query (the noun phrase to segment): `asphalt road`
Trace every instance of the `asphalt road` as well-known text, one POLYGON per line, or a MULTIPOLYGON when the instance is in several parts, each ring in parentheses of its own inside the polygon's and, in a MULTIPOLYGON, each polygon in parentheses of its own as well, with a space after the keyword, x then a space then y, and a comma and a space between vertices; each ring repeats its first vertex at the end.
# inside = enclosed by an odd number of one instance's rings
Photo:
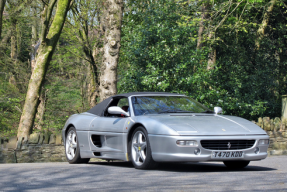
POLYGON ((135 170, 130 163, 120 162, 113 162, 109 163, 103 162, 75 165, 71 165, 67 163, 48 163, 14 164, 0 164, 0 191, 287 191, 287 156, 276 156, 270 157, 262 161, 251 162, 248 167, 242 170, 229 170, 223 164, 218 162, 178 164, 161 164, 159 168, 155 170, 135 170))

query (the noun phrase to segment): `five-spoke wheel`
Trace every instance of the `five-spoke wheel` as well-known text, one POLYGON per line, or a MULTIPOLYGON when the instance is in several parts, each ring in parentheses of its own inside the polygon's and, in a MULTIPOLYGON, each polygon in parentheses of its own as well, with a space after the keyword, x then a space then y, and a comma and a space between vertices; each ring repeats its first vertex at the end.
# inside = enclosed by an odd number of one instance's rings
POLYGON ((146 158, 146 138, 143 132, 139 131, 137 131, 134 135, 132 141, 132 157, 134 162, 139 166, 143 164, 146 158))
POLYGON ((83 159, 80 157, 80 153, 78 145, 79 145, 78 142, 76 130, 74 127, 70 127, 67 133, 65 141, 65 147, 66 155, 68 162, 72 164, 79 163, 86 163, 91 159, 83 159))
POLYGON ((151 169, 156 167, 158 165, 157 164, 152 158, 151 150, 149 142, 148 137, 147 131, 143 127, 139 126, 141 127, 136 128, 134 132, 133 133, 132 138, 129 145, 130 147, 130 154, 132 162, 135 168, 142 169, 151 169))
POLYGON ((67 157, 69 160, 73 160, 75 156, 77 148, 77 136, 75 131, 73 130, 72 130, 67 134, 66 141, 66 153, 67 157))

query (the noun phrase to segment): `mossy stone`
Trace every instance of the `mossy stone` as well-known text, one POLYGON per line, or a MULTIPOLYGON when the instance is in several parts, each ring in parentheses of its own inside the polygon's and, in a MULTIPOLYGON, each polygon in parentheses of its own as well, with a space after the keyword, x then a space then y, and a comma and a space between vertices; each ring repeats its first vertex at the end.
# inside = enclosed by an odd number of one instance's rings
POLYGON ((51 134, 50 137, 49 144, 55 144, 56 142, 56 136, 53 134, 51 134))
POLYGON ((10 139, 9 137, 9 142, 7 144, 7 148, 10 149, 15 149, 16 148, 17 138, 18 137, 11 137, 10 139))
POLYGON ((45 137, 44 134, 40 134, 39 139, 39 140, 38 144, 42 144, 44 140, 45 137))
POLYGON ((44 136, 43 144, 49 144, 49 140, 50 136, 48 133, 45 133, 44 136))
POLYGON ((56 136, 56 140, 55 144, 57 145, 61 145, 62 143, 62 134, 57 134, 56 136))
POLYGON ((40 133, 34 133, 30 135, 28 142, 30 144, 38 144, 40 135, 40 133))

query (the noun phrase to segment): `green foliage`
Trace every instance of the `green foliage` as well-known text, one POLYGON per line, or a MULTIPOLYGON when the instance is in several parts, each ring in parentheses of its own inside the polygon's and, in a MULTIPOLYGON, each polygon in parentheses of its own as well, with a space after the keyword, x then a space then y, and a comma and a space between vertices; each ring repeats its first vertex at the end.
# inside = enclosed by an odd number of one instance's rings
MULTIPOLYGON (((212 109, 215 106, 221 106, 225 114, 240 116, 251 120, 261 116, 277 117, 281 115, 281 95, 287 94, 287 12, 286 5, 281 0, 277 3, 269 18, 269 22, 264 35, 260 42, 260 47, 257 51, 255 44, 258 29, 262 23, 263 16, 270 4, 269 0, 224 1, 168 0, 126 0, 122 29, 122 36, 120 57, 118 69, 118 93, 137 91, 160 91, 182 93, 188 95, 212 109), (205 28, 203 34, 203 48, 197 49, 198 32, 201 20, 201 6, 205 3, 210 3, 207 7, 209 15, 203 22, 205 28), (216 64, 214 70, 207 70, 208 56, 212 48, 216 50, 216 64)), ((43 131, 60 132, 68 116, 75 113, 86 112, 89 108, 87 90, 89 86, 87 71, 89 64, 83 49, 83 44, 91 54, 95 45, 100 42, 99 24, 101 17, 100 0, 94 1, 77 1, 69 13, 61 36, 48 70, 43 89, 47 100, 44 118, 43 131)), ((17 20, 17 36, 18 56, 16 61, 10 59, 11 47, 9 38, 0 45, 0 136, 10 136, 16 134, 25 98, 27 86, 31 73, 30 65, 31 37, 31 26, 34 20, 38 21, 37 29, 40 35, 40 14, 42 7, 42 1, 33 1, 36 13, 31 13, 30 6, 20 9, 16 6, 7 5, 5 10, 10 13, 4 17, 2 38, 8 35, 12 25, 12 18, 17 20), (12 76, 16 79, 14 85, 12 76)))
MULTIPOLYGON (((196 49, 198 25, 200 20, 194 13, 196 6, 188 6, 184 3, 180 4, 173 1, 160 0, 155 3, 146 4, 133 1, 128 6, 133 8, 124 16, 124 22, 120 63, 120 80, 118 86, 120 92, 139 91, 161 91, 183 93, 187 94, 211 108, 218 106, 223 107, 225 114, 235 115, 251 119, 255 119, 260 116, 280 116, 281 95, 286 93, 286 59, 279 61, 278 54, 281 50, 286 50, 286 44, 281 43, 286 41, 286 36, 282 35, 286 30, 286 18, 278 22, 279 13, 272 15, 272 24, 268 31, 273 37, 267 37, 262 40, 260 50, 256 51, 255 44, 256 32, 260 24, 263 11, 260 4, 249 6, 249 3, 241 4, 231 16, 219 25, 223 17, 216 17, 216 12, 212 15, 215 19, 208 25, 219 26, 216 33, 216 39, 205 40, 205 46, 201 49, 196 49), (209 46, 215 47, 217 54, 216 68, 212 70, 206 70, 209 46), (238 13, 242 15, 238 19, 238 13), (275 36, 281 38, 276 40, 275 36)), ((224 3, 214 5, 213 10, 221 10, 224 3)), ((251 3, 262 3, 262 1, 254 1, 251 3)), ((236 7, 235 3, 230 10, 236 7)))
POLYGON ((18 89, 13 85, 12 85, 7 81, 9 77, 9 76, 4 73, 0 73, 0 137, 6 137, 17 134, 18 123, 21 113, 21 103, 23 100, 23 94, 20 94, 18 89))

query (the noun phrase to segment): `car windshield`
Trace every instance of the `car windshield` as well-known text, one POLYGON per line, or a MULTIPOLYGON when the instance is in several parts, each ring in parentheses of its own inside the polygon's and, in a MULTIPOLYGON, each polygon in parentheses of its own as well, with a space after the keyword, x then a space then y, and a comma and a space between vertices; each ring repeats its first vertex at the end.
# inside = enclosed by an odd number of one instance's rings
POLYGON ((201 104, 195 100, 185 96, 135 96, 131 98, 134 112, 135 116, 150 114, 172 113, 209 113, 209 112, 213 113, 212 111, 205 106, 201 104))

